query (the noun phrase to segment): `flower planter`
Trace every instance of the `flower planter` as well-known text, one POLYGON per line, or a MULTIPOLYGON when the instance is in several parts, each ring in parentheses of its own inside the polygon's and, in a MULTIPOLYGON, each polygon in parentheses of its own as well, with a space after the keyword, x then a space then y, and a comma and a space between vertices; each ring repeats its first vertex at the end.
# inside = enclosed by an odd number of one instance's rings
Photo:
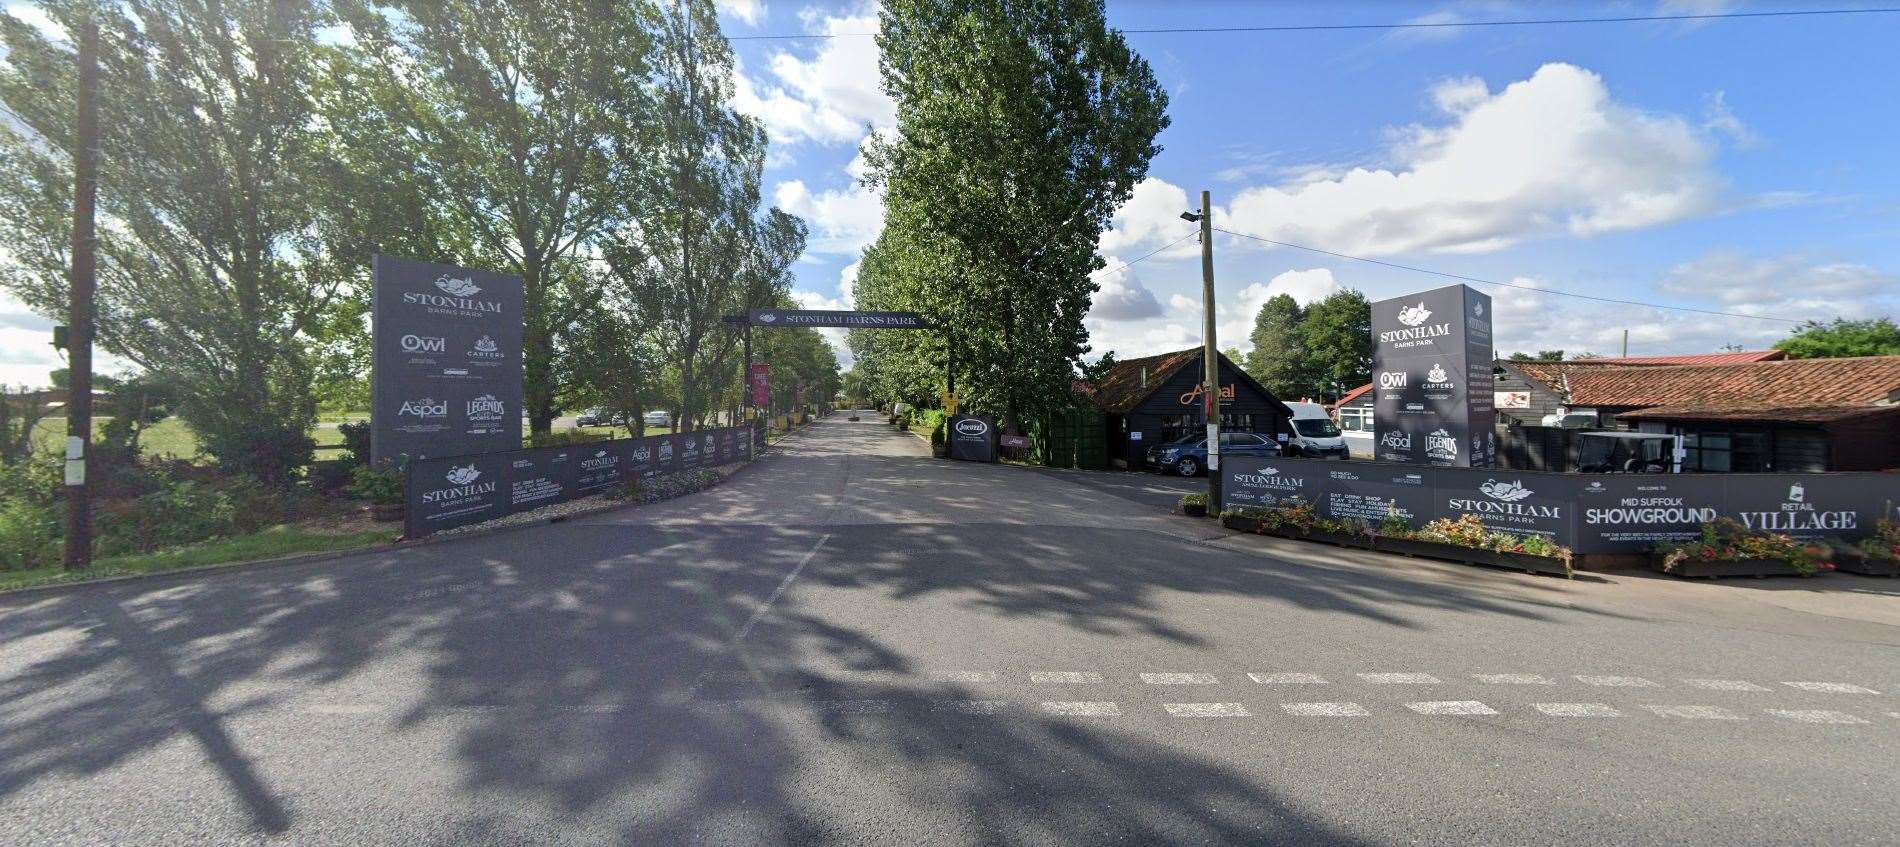
POLYGON ((1179 509, 1181 513, 1187 516, 1201 518, 1207 516, 1207 508, 1206 504, 1190 503, 1188 504, 1180 504, 1179 509))
POLYGON ((1844 551, 1838 551, 1833 559, 1836 570, 1864 575, 1893 577, 1900 576, 1900 559, 1885 557, 1872 557, 1857 548, 1844 551))
POLYGON ((1760 577, 1771 576, 1810 576, 1814 574, 1803 574, 1788 562, 1776 559, 1711 559, 1689 558, 1680 561, 1672 568, 1664 568, 1664 556, 1651 557, 1651 565, 1655 570, 1686 578, 1708 578, 1746 576, 1760 577))
POLYGON ((1507 552, 1415 539, 1380 537, 1373 546, 1375 550, 1419 557, 1439 559, 1471 564, 1571 577, 1572 569, 1563 559, 1515 552, 1507 552))

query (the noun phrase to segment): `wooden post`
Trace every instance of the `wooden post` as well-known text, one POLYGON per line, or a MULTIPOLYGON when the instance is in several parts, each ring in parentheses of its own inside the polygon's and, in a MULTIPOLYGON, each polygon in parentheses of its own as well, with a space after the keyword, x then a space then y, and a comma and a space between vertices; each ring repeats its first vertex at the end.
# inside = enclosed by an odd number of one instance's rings
POLYGON ((78 32, 78 81, 75 144, 73 154, 75 182, 70 277, 68 435, 65 456, 66 517, 63 561, 66 570, 84 570, 91 565, 92 534, 88 478, 89 448, 92 424, 92 351, 96 265, 95 204, 96 200, 98 139, 96 106, 98 26, 88 13, 78 32))
POLYGON ((1219 356, 1216 335, 1216 311, 1212 241, 1211 195, 1209 191, 1202 190, 1199 214, 1202 262, 1204 313, 1204 404, 1207 436, 1208 510, 1217 516, 1221 510, 1222 483, 1219 457, 1220 415, 1219 356))

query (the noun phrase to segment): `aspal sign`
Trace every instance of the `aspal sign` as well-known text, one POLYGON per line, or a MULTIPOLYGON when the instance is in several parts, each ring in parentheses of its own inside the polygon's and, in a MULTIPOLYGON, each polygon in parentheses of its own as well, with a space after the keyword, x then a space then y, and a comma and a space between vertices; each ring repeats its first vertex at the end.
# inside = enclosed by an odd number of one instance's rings
POLYGON ((1457 285, 1371 304, 1373 340, 1375 345, 1373 372, 1376 457, 1381 460, 1452 467, 1490 467, 1496 456, 1491 298, 1466 286, 1457 285))
POLYGON ((842 311, 773 309, 751 311, 749 321, 756 326, 823 327, 839 327, 865 329, 922 329, 930 326, 919 314, 906 312, 842 311))
POLYGON ((393 460, 486 454, 520 449, 522 432, 523 371, 522 366, 523 296, 520 278, 460 267, 377 255, 374 259, 372 459, 393 460))

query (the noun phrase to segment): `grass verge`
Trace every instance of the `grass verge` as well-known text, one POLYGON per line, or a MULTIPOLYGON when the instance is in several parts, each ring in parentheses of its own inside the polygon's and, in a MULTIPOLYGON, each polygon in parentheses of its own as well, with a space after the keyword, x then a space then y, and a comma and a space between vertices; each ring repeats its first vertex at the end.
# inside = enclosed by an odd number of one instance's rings
POLYGON ((122 556, 96 560, 92 569, 70 573, 58 567, 0 572, 0 592, 33 587, 83 582, 121 575, 153 573, 226 563, 267 559, 302 553, 335 552, 394 541, 401 533, 400 525, 343 533, 323 533, 285 524, 248 535, 225 538, 153 553, 122 556))

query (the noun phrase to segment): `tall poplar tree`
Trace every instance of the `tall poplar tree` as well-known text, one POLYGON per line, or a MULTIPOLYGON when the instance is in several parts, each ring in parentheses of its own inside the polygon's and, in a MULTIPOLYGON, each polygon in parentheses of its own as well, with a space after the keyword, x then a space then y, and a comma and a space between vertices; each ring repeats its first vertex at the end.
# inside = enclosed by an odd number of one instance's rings
MULTIPOLYGON (((1101 0, 888 0, 880 14, 883 87, 897 104, 897 132, 868 143, 869 182, 885 191, 886 229, 859 272, 858 299, 863 307, 915 309, 944 329, 959 374, 958 387, 970 406, 1003 414, 1008 424, 1064 401, 1078 358, 1088 350, 1083 321, 1095 286, 1088 275, 1104 265, 1094 249, 1112 213, 1130 194, 1159 148, 1153 141, 1166 124, 1166 98, 1147 63, 1105 21, 1101 0)), ((929 356, 940 340, 872 341, 870 372, 897 375, 941 369, 942 362, 879 362, 886 344, 902 359, 929 356)))

